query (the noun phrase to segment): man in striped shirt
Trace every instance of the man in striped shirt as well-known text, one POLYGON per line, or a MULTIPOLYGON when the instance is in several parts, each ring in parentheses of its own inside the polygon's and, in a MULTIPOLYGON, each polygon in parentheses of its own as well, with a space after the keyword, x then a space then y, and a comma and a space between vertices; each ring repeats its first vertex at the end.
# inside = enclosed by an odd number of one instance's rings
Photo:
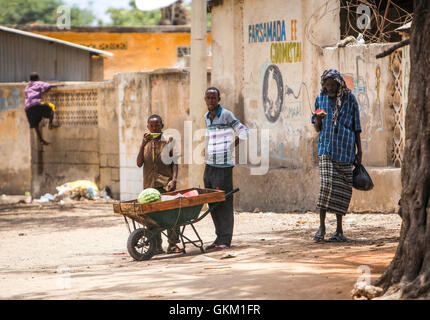
MULTIPOLYGON (((228 110, 224 108, 219 104, 220 98, 220 93, 218 89, 214 87, 209 87, 205 93, 205 100, 208 110, 204 117, 207 129, 205 157, 206 165, 204 175, 204 180, 205 188, 224 190, 227 193, 233 189, 233 171, 234 163, 233 152, 234 146, 238 145, 240 139, 246 140, 249 134, 247 128, 228 110)), ((234 217, 233 208, 233 198, 231 197, 211 212, 211 214, 215 227, 216 238, 214 242, 205 249, 222 249, 230 247, 233 234, 234 217)))

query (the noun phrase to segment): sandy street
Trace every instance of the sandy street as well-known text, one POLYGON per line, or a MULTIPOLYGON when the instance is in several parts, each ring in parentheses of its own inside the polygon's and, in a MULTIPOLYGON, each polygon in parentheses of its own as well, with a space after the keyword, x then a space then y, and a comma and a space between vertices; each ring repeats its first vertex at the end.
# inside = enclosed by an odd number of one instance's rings
MULTIPOLYGON (((113 214, 112 203, 78 202, 61 207, 57 204, 0 205, 0 299, 203 299, 207 300, 242 299, 351 299, 351 291, 360 274, 359 270, 370 270, 371 280, 376 279, 390 262, 396 250, 402 218, 395 214, 348 214, 344 220, 344 232, 350 241, 343 243, 315 243, 312 238, 318 227, 318 215, 310 212, 302 213, 277 214, 268 212, 254 213, 235 213, 235 229, 232 247, 226 250, 201 254, 199 249, 187 244, 187 254, 157 255, 148 261, 136 262, 127 254, 126 243, 129 234, 122 216, 113 214)), ((209 215, 195 226, 206 245, 211 243, 214 238, 214 228, 209 215)), ((327 239, 334 231, 336 223, 334 214, 327 214, 327 239)), ((166 249, 165 237, 163 244, 166 249)))

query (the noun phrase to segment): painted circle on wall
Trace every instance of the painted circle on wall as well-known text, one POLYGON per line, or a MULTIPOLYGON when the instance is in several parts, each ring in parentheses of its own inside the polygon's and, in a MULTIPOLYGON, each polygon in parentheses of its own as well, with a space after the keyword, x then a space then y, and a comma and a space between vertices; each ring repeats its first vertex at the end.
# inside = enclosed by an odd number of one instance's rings
POLYGON ((280 114, 282 109, 284 93, 283 86, 283 82, 282 75, 278 66, 274 65, 269 65, 266 70, 264 75, 263 86, 263 106, 265 115, 267 119, 271 122, 276 122, 280 114))

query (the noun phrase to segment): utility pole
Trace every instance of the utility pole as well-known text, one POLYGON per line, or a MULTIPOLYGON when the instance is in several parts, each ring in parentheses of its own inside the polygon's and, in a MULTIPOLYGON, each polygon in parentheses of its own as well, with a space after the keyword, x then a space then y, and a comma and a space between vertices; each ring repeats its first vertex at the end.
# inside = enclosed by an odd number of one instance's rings
MULTIPOLYGON (((192 124, 193 138, 196 131, 205 128, 204 115, 207 111, 204 99, 204 93, 207 87, 207 53, 206 49, 207 33, 207 0, 192 0, 191 25, 191 50, 190 65, 191 69, 190 76, 190 119, 192 124)), ((195 163, 195 157, 193 157, 193 163, 189 165, 189 187, 204 187, 203 181, 204 165, 195 163)), ((200 141, 193 141, 192 146, 192 151, 196 150, 196 146, 204 141, 203 139, 200 141)))

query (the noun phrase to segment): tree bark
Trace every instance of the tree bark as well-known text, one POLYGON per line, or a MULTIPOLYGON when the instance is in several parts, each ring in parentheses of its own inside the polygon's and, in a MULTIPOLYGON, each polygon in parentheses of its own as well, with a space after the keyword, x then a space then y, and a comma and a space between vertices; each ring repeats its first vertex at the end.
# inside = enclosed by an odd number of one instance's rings
POLYGON ((411 28, 410 47, 411 67, 408 102, 405 125, 405 131, 406 139, 404 153, 404 160, 401 173, 402 185, 401 205, 402 209, 403 221, 401 228, 399 244, 392 262, 384 273, 374 284, 383 288, 383 293, 387 296, 394 294, 399 298, 404 299, 429 298, 430 294, 430 145, 430 0, 414 0, 414 14, 411 28))

